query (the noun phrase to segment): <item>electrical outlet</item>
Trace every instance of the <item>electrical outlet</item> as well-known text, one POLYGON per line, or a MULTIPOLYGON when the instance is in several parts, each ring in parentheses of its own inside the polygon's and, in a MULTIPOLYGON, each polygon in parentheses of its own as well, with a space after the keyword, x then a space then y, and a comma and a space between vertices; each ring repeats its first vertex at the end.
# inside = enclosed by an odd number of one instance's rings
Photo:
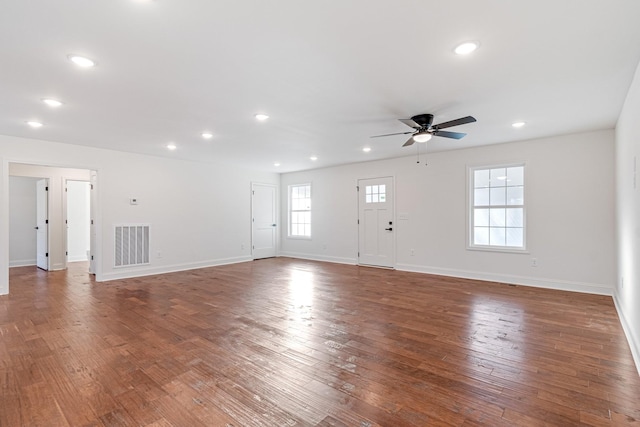
POLYGON ((326 250, 327 249, 327 245, 325 244, 323 244, 322 247, 323 250, 326 250))
POLYGON ((244 250, 245 249, 245 245, 243 244, 241 244, 241 250, 244 250))
POLYGON ((162 252, 158 250, 157 253, 157 258, 162 258, 162 252))
POLYGON ((532 267, 536 267, 538 266, 538 262, 537 258, 532 258, 531 261, 531 265, 532 267))
POLYGON ((415 252, 414 249, 411 249, 410 252, 410 256, 415 256, 415 252))

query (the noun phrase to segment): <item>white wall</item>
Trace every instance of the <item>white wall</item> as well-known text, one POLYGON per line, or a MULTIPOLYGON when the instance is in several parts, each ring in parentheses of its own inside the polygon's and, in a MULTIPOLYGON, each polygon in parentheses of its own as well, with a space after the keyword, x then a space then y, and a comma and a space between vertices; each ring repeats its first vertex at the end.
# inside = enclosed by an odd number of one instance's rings
POLYGON ((640 373, 640 188, 640 124, 637 120, 640 116, 640 65, 631 86, 616 128, 616 185, 617 229, 618 277, 614 299, 632 350, 637 367, 640 373))
POLYGON ((252 181, 279 185, 279 175, 248 170, 234 165, 197 163, 38 140, 0 136, 0 294, 8 293, 8 174, 9 164, 18 163, 35 164, 97 170, 97 211, 94 219, 98 228, 97 242, 99 258, 96 263, 96 277, 99 281, 208 266, 251 259, 250 189, 252 181), (150 265, 122 268, 113 268, 114 253, 113 232, 116 223, 151 223, 152 260, 150 265), (139 198, 139 206, 129 205, 130 197, 139 198))
MULTIPOLYGON (((283 223, 281 254, 290 256, 350 263, 357 263, 357 212, 356 183, 359 178, 394 176, 396 195, 396 265, 398 269, 612 295, 615 278, 614 209, 614 132, 609 130, 429 154, 428 166, 416 164, 415 157, 408 157, 285 174, 281 178, 281 194, 286 196, 288 185, 312 182, 312 240, 289 240, 283 223), (467 167, 526 161, 527 254, 503 253, 467 250, 467 167), (533 257, 539 262, 537 267, 530 266, 533 257), (398 220, 400 212, 407 220, 398 220)), ((287 213, 287 199, 282 196, 281 211, 287 213)))
POLYGON ((36 224, 36 178, 20 177, 12 177, 9 178, 9 204, 10 208, 9 223, 9 262, 11 267, 18 266, 27 266, 36 264, 36 233, 34 228, 36 224))
POLYGON ((67 248, 68 254, 67 258, 69 262, 82 261, 87 261, 90 248, 90 183, 79 181, 67 181, 67 248))

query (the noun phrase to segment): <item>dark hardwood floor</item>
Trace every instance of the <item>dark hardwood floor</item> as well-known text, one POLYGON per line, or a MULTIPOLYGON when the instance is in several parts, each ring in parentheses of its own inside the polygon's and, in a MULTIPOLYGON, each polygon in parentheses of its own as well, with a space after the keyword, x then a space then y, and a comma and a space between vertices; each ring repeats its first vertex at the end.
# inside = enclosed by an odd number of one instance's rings
POLYGON ((95 284, 86 272, 86 264, 71 264, 68 271, 46 272, 30 267, 10 269, 11 294, 0 297, 0 426, 396 426, 637 425, 640 421, 640 381, 611 298, 378 269, 280 258, 149 277, 95 284))

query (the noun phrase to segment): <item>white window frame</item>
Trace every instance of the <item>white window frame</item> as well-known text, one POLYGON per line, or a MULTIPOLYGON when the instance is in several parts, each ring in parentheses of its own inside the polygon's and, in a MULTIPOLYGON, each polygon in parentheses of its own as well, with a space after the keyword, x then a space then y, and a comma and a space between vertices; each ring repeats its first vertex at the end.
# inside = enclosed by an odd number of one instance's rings
POLYGON ((311 240, 312 236, 311 227, 311 202, 309 209, 299 210, 293 210, 292 197, 292 193, 294 188, 299 187, 309 187, 309 199, 313 198, 312 197, 312 185, 309 181, 309 183, 292 184, 288 186, 288 233, 287 237, 291 239, 296 239, 311 240), (292 214, 297 212, 309 212, 309 235, 294 235, 292 232, 292 214))
POLYGON ((525 162, 513 162, 515 163, 484 165, 480 166, 469 166, 467 169, 467 201, 468 205, 467 210, 468 217, 467 234, 467 250, 474 250, 513 253, 528 253, 527 246, 527 186, 527 168, 525 162), (501 205, 495 206, 504 208, 515 207, 519 207, 523 209, 523 243, 521 247, 509 246, 481 245, 474 243, 475 223, 474 225, 476 207, 474 197, 475 191, 475 172, 479 170, 485 170, 505 168, 510 168, 513 167, 523 167, 523 205, 501 205))

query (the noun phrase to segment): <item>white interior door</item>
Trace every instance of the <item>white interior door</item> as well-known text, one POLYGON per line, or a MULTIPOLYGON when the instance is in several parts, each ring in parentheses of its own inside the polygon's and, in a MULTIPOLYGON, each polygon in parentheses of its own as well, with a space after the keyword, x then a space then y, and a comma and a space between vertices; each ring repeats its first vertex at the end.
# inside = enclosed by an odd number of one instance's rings
POLYGON ((48 179, 41 179, 36 182, 36 262, 36 266, 44 270, 49 270, 48 245, 48 179))
POLYGON ((95 189, 96 187, 97 175, 97 171, 91 171, 90 186, 90 233, 90 243, 89 266, 89 273, 96 275, 96 232, 95 217, 97 209, 97 194, 95 189))
POLYGON ((393 177, 382 177, 384 178, 364 179, 358 181, 358 196, 359 216, 358 220, 359 250, 358 254, 359 264, 394 268, 394 210, 393 177))
POLYGON ((272 185, 252 183, 252 253, 253 259, 276 257, 277 233, 276 202, 276 187, 272 185))

